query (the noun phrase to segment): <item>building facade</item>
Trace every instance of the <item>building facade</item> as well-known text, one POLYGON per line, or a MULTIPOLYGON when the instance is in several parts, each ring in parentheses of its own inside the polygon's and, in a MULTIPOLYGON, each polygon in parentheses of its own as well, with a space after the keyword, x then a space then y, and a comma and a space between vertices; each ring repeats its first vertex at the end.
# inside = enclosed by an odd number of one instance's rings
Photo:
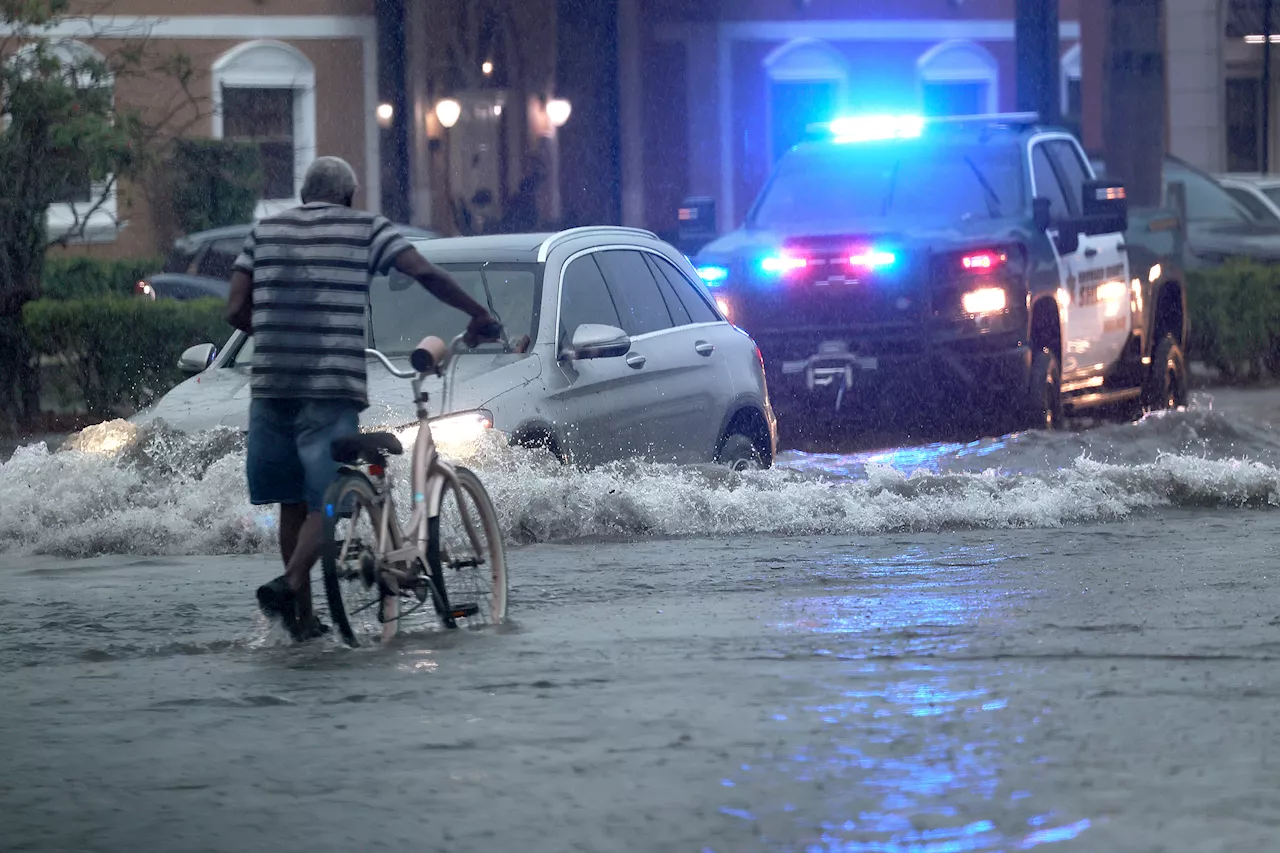
MULTIPOLYGON (((117 0, 106 7, 94 3, 92 16, 69 18, 50 32, 59 51, 110 54, 128 41, 145 37, 158 53, 180 52, 190 61, 193 74, 189 89, 195 105, 181 126, 188 135, 249 140, 258 143, 264 166, 266 195, 257 207, 259 216, 296 203, 303 173, 319 152, 348 158, 362 179, 360 203, 377 207, 381 200, 380 131, 377 125, 377 54, 373 0, 230 0, 218 3, 186 2, 178 12, 171 0, 117 0)), ((141 187, 122 181, 103 197, 104 186, 73 186, 49 212, 50 233, 58 235, 96 207, 73 251, 100 257, 147 257, 162 252, 173 235, 171 214, 141 187)), ((177 81, 163 75, 140 75, 112 82, 117 101, 152 111, 164 110, 181 95, 177 81)))

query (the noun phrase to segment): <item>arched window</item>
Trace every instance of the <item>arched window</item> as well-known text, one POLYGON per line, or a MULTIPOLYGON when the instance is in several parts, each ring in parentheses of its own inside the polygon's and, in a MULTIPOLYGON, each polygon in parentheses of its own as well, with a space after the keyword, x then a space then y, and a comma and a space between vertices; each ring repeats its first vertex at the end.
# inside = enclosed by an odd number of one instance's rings
MULTIPOLYGON (((58 196, 47 212, 48 239, 79 243, 113 242, 119 230, 116 178, 109 175, 95 182, 88 171, 66 174, 58 196)), ((88 45, 74 40, 46 41, 42 46, 43 58, 56 60, 65 72, 67 85, 81 91, 103 89, 114 99, 114 81, 103 55, 88 45)), ((24 63, 31 63, 30 73, 36 73, 37 46, 33 44, 16 51, 11 61, 20 69, 24 63)))
POLYGON ((1082 98, 1081 89, 1082 69, 1081 46, 1077 44, 1064 53, 1061 60, 1060 73, 1061 97, 1061 112, 1064 117, 1078 121, 1082 114, 1082 98))
POLYGON ((849 75, 844 56, 829 43, 817 39, 799 38, 779 47, 763 61, 769 82, 768 94, 771 162, 775 161, 805 136, 808 125, 835 119, 846 103, 849 75))
POLYGON ((917 76, 921 108, 926 115, 940 116, 991 113, 998 112, 998 65, 994 57, 984 48, 971 41, 955 40, 938 44, 922 55, 917 62, 917 76))
POLYGON ((296 204, 305 171, 316 156, 316 132, 315 67, 307 57, 291 45, 274 41, 255 41, 239 45, 218 58, 212 68, 213 98, 212 134, 214 138, 245 140, 256 143, 260 151, 264 182, 263 198, 258 206, 257 216, 261 218, 296 204))

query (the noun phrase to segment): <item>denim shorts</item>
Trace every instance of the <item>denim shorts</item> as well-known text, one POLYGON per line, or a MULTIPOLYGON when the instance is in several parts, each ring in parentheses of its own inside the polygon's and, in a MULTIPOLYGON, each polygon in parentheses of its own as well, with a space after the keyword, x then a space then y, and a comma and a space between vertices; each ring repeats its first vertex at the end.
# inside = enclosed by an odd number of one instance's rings
POLYGON ((358 433, 361 405, 351 400, 252 398, 251 402, 247 448, 247 473, 251 502, 256 505, 306 503, 310 511, 319 511, 328 486, 336 479, 339 466, 331 457, 331 443, 336 439, 358 433))

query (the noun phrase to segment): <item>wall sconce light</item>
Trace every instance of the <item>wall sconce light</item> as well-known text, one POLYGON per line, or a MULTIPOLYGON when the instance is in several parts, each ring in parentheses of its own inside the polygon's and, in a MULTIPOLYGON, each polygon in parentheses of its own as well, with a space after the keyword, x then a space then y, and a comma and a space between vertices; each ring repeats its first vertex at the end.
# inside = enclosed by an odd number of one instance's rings
POLYGON ((451 128, 457 124, 461 114, 461 105, 454 99, 446 98, 437 103, 435 109, 436 116, 442 126, 447 129, 451 128))
POLYGON ((385 129, 391 125, 394 114, 394 108, 392 104, 383 102, 377 106, 376 113, 377 122, 379 126, 385 129))
POLYGON ((546 105, 546 113, 548 120, 553 127, 558 128, 562 127, 568 120, 572 112, 572 108, 569 101, 561 98, 556 98, 548 101, 546 105))

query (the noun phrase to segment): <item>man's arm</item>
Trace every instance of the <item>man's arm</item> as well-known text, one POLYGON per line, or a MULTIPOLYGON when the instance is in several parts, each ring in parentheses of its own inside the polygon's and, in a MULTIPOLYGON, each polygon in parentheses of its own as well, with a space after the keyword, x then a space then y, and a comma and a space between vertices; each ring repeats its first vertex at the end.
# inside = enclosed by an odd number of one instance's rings
POLYGON ((415 248, 411 246, 395 256, 394 267, 403 274, 416 280, 429 292, 443 302, 464 312, 476 319, 490 316, 487 307, 482 305, 465 292, 447 272, 429 263, 415 248))
POLYGON ((242 270, 238 269, 233 272, 230 282, 230 290, 226 310, 226 318, 229 324, 235 328, 248 334, 252 334, 251 318, 252 314, 252 279, 251 275, 242 270))
POLYGON ((501 330, 486 306, 479 303, 463 290, 449 274, 430 263, 411 245, 397 254, 394 260, 394 267, 403 274, 416 280, 429 292, 446 304, 465 312, 472 317, 465 338, 467 344, 472 347, 483 338, 491 339, 500 336, 501 330))

